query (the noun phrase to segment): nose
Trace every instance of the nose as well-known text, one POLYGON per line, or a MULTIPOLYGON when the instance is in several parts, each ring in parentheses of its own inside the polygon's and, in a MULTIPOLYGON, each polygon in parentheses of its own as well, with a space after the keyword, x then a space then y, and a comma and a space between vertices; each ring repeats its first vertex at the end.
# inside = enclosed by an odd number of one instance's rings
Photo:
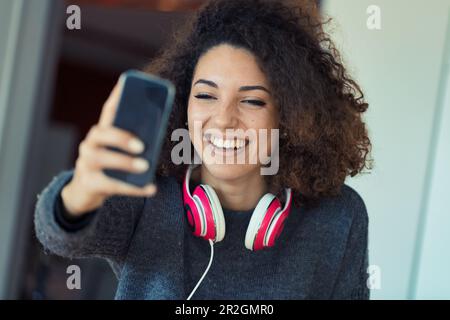
POLYGON ((236 127, 239 121, 238 118, 238 112, 237 108, 233 102, 228 102, 220 105, 216 110, 212 118, 214 123, 215 127, 219 129, 234 128, 236 127))

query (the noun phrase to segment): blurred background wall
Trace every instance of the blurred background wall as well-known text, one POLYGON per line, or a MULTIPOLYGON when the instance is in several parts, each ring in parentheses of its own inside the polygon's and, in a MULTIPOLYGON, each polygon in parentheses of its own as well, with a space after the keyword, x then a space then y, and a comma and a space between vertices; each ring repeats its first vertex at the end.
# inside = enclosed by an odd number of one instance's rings
MULTIPOLYGON (((62 170, 73 167, 79 143, 98 118, 103 103, 120 73, 127 68, 138 68, 149 61, 167 41, 172 31, 204 1, 163 0, 141 1, 103 0, 99 1, 25 0, 0 0, 0 298, 15 299, 100 299, 113 297, 116 281, 108 265, 102 260, 68 260, 44 253, 34 235, 32 219, 36 197, 55 175, 62 170), (82 290, 68 290, 65 285, 67 266, 78 263, 82 270, 82 290), (67 7, 74 2, 81 7, 81 30, 67 30, 67 7)), ((366 119, 373 143, 374 168, 372 172, 346 181, 361 194, 367 206, 370 220, 370 263, 379 267, 380 288, 372 290, 372 299, 450 298, 450 251, 446 248, 450 241, 450 207, 446 202, 450 188, 450 57, 449 0, 435 0, 424 2, 401 0, 321 0, 323 13, 334 19, 329 29, 343 55, 350 72, 360 82, 369 103, 366 119), (366 9, 375 4, 380 12, 381 29, 371 30, 366 25, 371 16, 366 9)))
POLYGON ((370 222, 370 263, 379 266, 381 271, 381 289, 372 291, 372 298, 450 298, 450 251, 447 247, 450 243, 450 206, 446 201, 450 195, 450 142, 449 125, 450 101, 445 95, 449 93, 450 31, 448 23, 450 2, 446 0, 418 1, 396 0, 329 0, 324 2, 324 12, 334 18, 333 35, 351 71, 360 82, 370 105, 366 117, 373 143, 374 169, 371 174, 349 179, 348 183, 360 192, 368 207, 370 222), (380 9, 381 29, 368 29, 367 22, 372 15, 366 9, 375 4, 380 9))
POLYGON ((69 260, 45 253, 34 235, 33 214, 37 196, 55 175, 63 169, 73 168, 78 152, 78 146, 92 125, 97 122, 103 104, 122 71, 131 68, 139 68, 148 63, 167 40, 173 29, 200 5, 202 1, 159 1, 83 1, 42 0, 37 1, 19 0, 0 0, 0 204, 0 298, 45 299, 100 299, 113 298, 117 282, 108 264, 102 260, 69 260), (82 271, 82 290, 68 290, 66 286, 66 268, 73 264, 79 265, 82 271), (66 11, 71 4, 77 4, 81 9, 81 29, 69 30, 65 22, 71 14, 66 11))

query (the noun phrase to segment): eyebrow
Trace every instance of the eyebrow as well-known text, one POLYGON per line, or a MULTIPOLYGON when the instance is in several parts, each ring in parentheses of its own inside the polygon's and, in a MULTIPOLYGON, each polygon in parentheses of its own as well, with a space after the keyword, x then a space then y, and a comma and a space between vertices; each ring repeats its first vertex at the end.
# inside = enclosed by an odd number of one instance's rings
MULTIPOLYGON (((255 85, 251 86, 241 86, 238 91, 240 92, 242 91, 261 90, 265 91, 270 94, 270 91, 266 88, 263 86, 258 85, 255 85)), ((203 79, 199 79, 193 84, 195 85, 201 83, 208 85, 215 88, 218 88, 218 86, 215 82, 208 80, 203 79)))

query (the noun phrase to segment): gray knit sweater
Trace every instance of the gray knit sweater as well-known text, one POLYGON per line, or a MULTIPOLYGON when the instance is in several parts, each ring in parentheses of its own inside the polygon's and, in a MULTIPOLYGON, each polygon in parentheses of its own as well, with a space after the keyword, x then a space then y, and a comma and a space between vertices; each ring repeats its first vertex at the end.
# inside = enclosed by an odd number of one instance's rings
MULTIPOLYGON (((366 285, 368 260, 368 216, 364 202, 358 194, 347 185, 343 185, 340 196, 322 199, 317 207, 303 211, 294 206, 275 247, 254 252, 244 248, 245 233, 253 211, 238 212, 224 209, 226 232, 224 240, 214 245, 214 259, 208 273, 191 299, 369 299, 369 290, 366 285)), ((35 228, 37 237, 47 251, 67 258, 101 257, 109 262, 118 279, 116 299, 186 299, 205 270, 210 259, 210 246, 208 242, 191 234, 183 209, 181 187, 174 178, 157 177, 158 193, 151 198, 119 196, 109 197, 82 228, 70 232, 54 217, 61 189, 72 178, 73 170, 61 171, 38 196, 35 213, 35 228)))

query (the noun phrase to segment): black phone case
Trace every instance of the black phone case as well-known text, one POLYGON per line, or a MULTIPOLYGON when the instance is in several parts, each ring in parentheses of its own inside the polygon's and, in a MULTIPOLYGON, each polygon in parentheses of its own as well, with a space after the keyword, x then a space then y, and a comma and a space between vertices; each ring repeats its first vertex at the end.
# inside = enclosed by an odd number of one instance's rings
POLYGON ((166 134, 167 124, 172 108, 175 92, 173 84, 169 81, 156 76, 133 70, 131 70, 122 74, 120 79, 123 83, 122 90, 113 125, 130 132, 137 136, 144 143, 145 147, 144 151, 140 154, 132 154, 120 149, 113 147, 107 147, 108 149, 133 156, 138 156, 146 159, 149 163, 149 169, 142 173, 135 173, 113 169, 104 169, 103 172, 110 177, 141 187, 154 182, 157 167, 163 141, 166 134))

